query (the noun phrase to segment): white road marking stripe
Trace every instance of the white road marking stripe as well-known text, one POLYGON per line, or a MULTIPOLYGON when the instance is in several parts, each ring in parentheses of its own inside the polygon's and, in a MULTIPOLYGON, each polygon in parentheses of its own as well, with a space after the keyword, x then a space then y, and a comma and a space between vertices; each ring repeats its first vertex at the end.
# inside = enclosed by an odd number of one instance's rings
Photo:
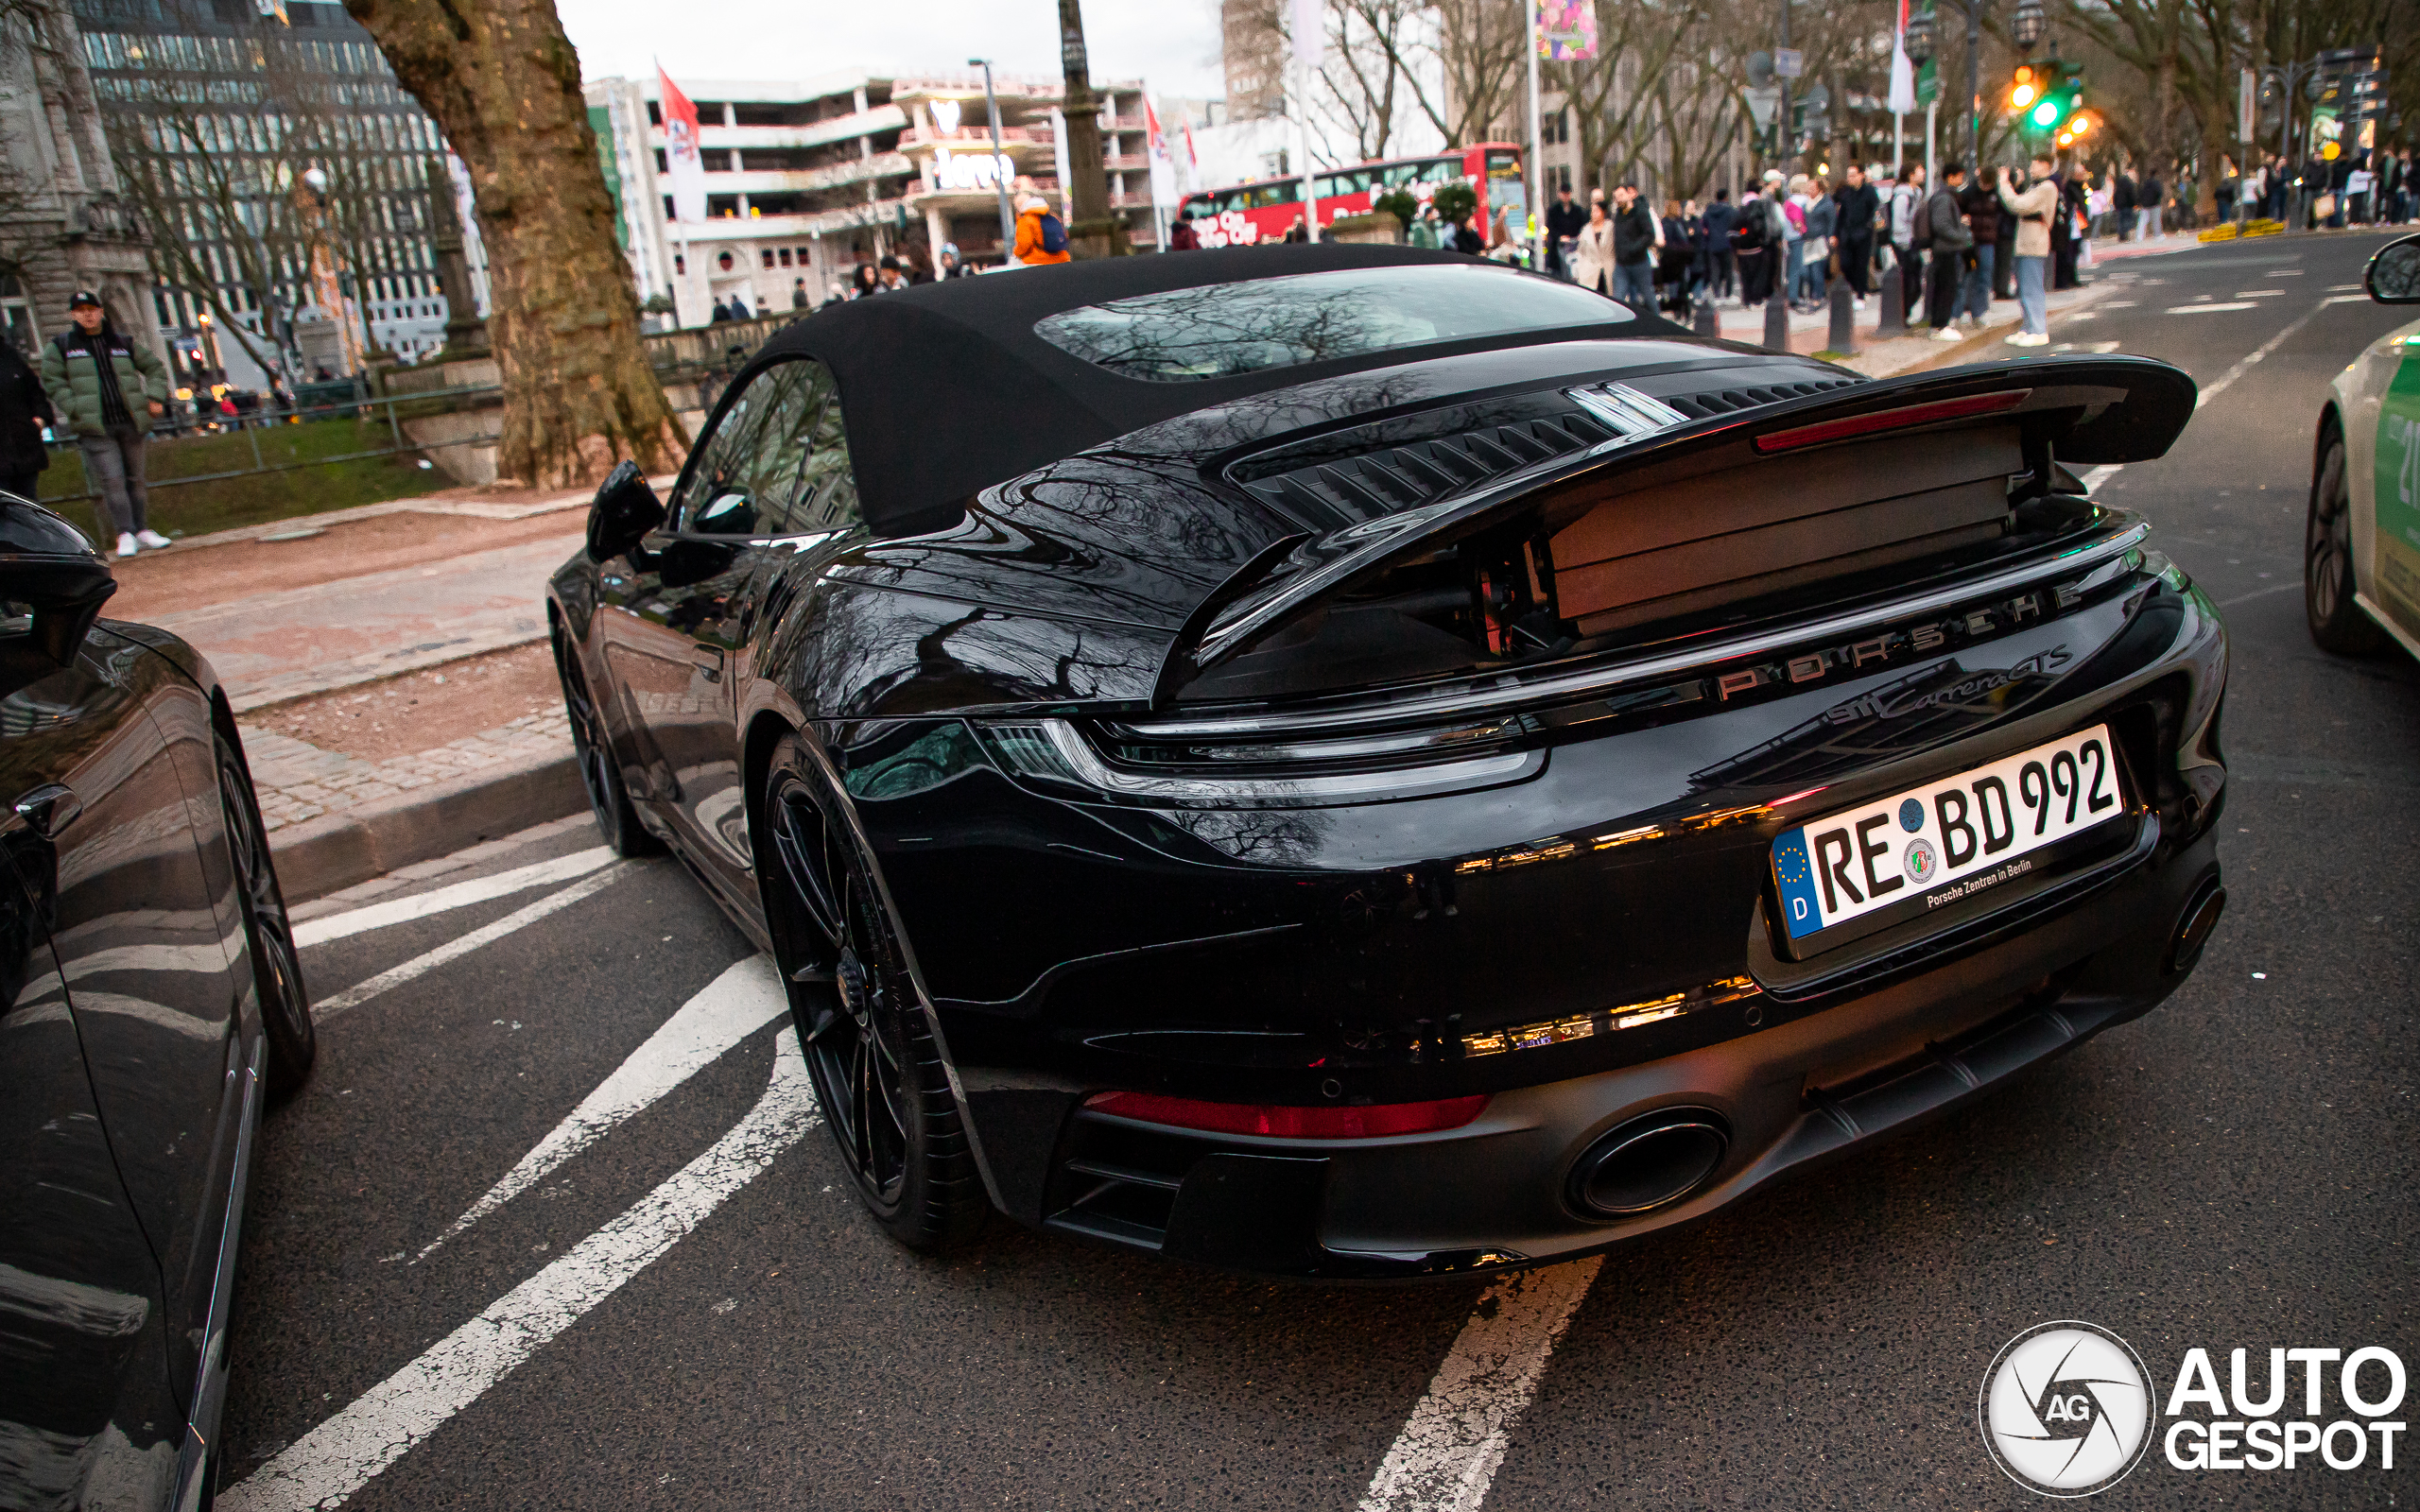
POLYGON ((788 1008, 784 986, 770 957, 760 954, 735 963, 685 1003, 484 1195, 414 1258, 415 1263, 584 1150, 623 1122, 650 1106, 788 1008))
POLYGON ((2196 411, 2207 404, 2276 350, 2318 315, 2331 301, 2324 301, 2284 327, 2259 347, 2237 363, 2211 384, 2202 387, 2197 397, 2196 411))
POLYGON ((1600 1268, 1600 1256, 1499 1280, 1485 1294, 1381 1465, 1358 1508, 1362 1512, 1472 1512, 1483 1503, 1519 1418, 1535 1394, 1551 1351, 1600 1268))
POLYGON ((2122 469, 2123 464, 2107 464, 2093 469, 2083 475, 2081 480, 2083 486, 2083 491, 2088 495, 2099 489, 2122 469))
POLYGON ((2169 308, 2164 313, 2169 315, 2236 311, 2256 308, 2256 304, 2251 301, 2238 301, 2191 304, 2169 308))
MULTIPOLYGON (((2235 606, 2261 596, 2303 588, 2304 584, 2297 579, 2249 592, 2219 602, 2216 607, 2223 609, 2235 606)), ((78 1007, 81 1006, 80 995, 78 1000, 78 1007)))
POLYGON ((224 1512, 294 1512, 339 1504, 365 1486, 699 1226, 821 1121, 793 1028, 781 1031, 769 1086, 751 1112, 709 1149, 568 1252, 304 1435, 216 1500, 224 1512))
POLYGON ((313 1005, 313 1019, 321 1023, 386 991, 401 986, 603 889, 637 869, 639 863, 621 861, 446 944, 403 963, 313 1005))
POLYGON ((2360 302, 2371 302, 2366 292, 2333 295, 2323 301, 2326 304, 2335 304, 2360 302))
POLYGON ((2259 289, 2247 291, 2238 291, 2235 297, 2238 300, 2250 300, 2273 297, 2282 297, 2286 291, 2279 289, 2259 289))
POLYGON ((548 884, 569 881, 607 866, 614 857, 609 847, 595 848, 407 897, 314 919, 294 926, 292 933, 298 946, 315 945, 468 906, 548 884))
POLYGON ((2362 291, 2364 285, 2359 284, 2330 285, 2326 292, 2331 294, 2359 291, 2362 291))

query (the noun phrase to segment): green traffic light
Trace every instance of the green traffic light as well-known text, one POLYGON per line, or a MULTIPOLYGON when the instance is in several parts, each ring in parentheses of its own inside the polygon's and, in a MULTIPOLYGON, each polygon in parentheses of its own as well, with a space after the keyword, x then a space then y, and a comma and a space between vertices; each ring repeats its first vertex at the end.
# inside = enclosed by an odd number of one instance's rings
POLYGON ((2031 119, 2036 126, 2046 129, 2055 125, 2063 113, 2058 101, 2046 99, 2031 112, 2031 119))

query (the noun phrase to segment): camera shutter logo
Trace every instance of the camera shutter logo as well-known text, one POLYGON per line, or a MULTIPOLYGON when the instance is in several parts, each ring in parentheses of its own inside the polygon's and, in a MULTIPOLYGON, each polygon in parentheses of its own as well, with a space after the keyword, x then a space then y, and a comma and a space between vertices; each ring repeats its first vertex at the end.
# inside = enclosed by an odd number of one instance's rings
POLYGON ((2146 1369, 2132 1349, 2117 1335, 2089 1322, 2066 1320, 2041 1324, 2019 1334, 2001 1349, 1985 1374, 1978 1412, 1985 1445, 2001 1469, 2020 1485, 2044 1495, 2066 1498, 2094 1494, 2121 1481, 2140 1462, 2153 1438, 2154 1412, 2146 1369))

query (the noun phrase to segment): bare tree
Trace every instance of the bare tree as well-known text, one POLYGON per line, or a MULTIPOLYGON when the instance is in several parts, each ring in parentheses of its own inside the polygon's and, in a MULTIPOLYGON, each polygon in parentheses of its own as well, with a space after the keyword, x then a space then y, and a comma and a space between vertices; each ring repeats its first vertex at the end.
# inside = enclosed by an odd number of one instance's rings
POLYGON ((614 235, 615 210, 601 173, 581 92, 579 60, 549 0, 346 0, 347 10, 372 33, 401 81, 435 120, 468 169, 490 262, 491 330, 506 399, 496 458, 500 478, 562 487, 601 479, 618 458, 631 457, 650 472, 670 470, 687 443, 640 344, 637 300, 614 235))

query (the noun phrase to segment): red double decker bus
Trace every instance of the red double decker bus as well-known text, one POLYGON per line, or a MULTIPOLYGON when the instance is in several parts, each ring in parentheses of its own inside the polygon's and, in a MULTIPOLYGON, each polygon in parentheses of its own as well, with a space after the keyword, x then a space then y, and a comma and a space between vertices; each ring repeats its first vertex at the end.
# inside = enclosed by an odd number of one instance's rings
MULTIPOLYGON (((1509 206, 1518 219, 1525 200, 1522 154, 1514 143, 1483 143, 1438 155, 1380 161, 1313 175, 1319 226, 1324 228, 1340 216, 1368 213, 1376 195, 1406 189, 1425 206, 1441 184, 1469 180, 1479 197, 1476 223, 1484 234, 1495 211, 1509 206)), ((1192 195, 1184 199, 1180 213, 1191 222, 1202 248, 1216 248, 1280 241, 1303 214, 1301 177, 1259 180, 1192 195)))

